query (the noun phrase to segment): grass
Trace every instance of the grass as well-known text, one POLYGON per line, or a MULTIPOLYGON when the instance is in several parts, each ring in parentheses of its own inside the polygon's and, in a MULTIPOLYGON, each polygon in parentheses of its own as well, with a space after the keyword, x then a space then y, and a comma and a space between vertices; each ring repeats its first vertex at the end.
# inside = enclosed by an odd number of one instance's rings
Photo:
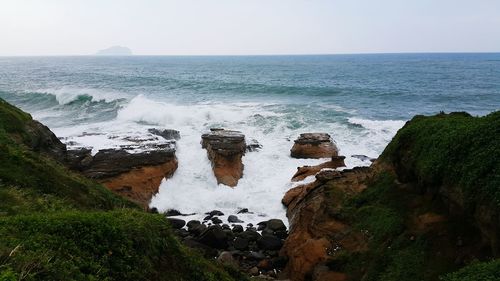
POLYGON ((428 117, 422 116, 416 116, 402 128, 381 155, 381 159, 393 165, 396 169, 399 178, 404 181, 413 181, 417 183, 423 188, 436 191, 440 186, 447 186, 458 187, 463 193, 465 201, 465 207, 472 208, 479 202, 488 202, 500 210, 500 153, 500 110, 483 117, 473 117, 465 113, 440 114, 428 117))
POLYGON ((0 99, 0 281, 29 280, 135 280, 223 281, 248 280, 245 276, 234 269, 224 267, 208 260, 182 246, 173 235, 167 220, 162 216, 144 212, 135 204, 114 194, 99 184, 72 172, 50 157, 30 149, 31 140, 38 138, 30 129, 31 116, 0 99))
POLYGON ((396 172, 388 171, 381 172, 368 183, 368 188, 361 193, 344 197, 339 211, 338 198, 343 198, 335 192, 335 186, 326 186, 331 206, 331 214, 352 226, 353 230, 363 233, 368 242, 368 250, 359 252, 351 252, 343 250, 333 255, 328 264, 331 269, 346 272, 355 280, 413 281, 428 280, 460 281, 479 280, 500 280, 500 273, 499 261, 474 264, 451 274, 445 275, 456 270, 458 266, 455 262, 457 249, 453 239, 460 236, 469 241, 480 241, 479 232, 470 224, 465 224, 470 218, 456 220, 452 218, 439 224, 439 230, 435 230, 431 227, 426 231, 417 229, 415 220, 419 214, 429 213, 446 214, 446 209, 437 196, 422 196, 426 194, 438 194, 441 187, 448 187, 464 195, 464 211, 471 213, 475 206, 484 205, 500 210, 500 138, 500 112, 496 112, 484 117, 473 117, 465 113, 440 114, 428 117, 416 116, 401 129, 384 151, 379 160, 393 168, 396 172), (405 188, 397 182, 410 183, 405 188))

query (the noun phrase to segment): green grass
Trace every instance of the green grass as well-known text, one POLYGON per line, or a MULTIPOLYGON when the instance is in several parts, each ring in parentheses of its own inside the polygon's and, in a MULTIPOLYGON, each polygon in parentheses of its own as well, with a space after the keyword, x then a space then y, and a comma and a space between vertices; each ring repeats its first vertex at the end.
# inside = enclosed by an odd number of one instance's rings
MULTIPOLYGON (((438 196, 422 196, 425 194, 437 194, 443 186, 460 191, 464 196, 464 206, 466 213, 479 204, 489 206, 500 211, 500 112, 496 112, 484 117, 473 117, 465 113, 440 114, 430 117, 416 116, 399 131, 380 157, 381 162, 394 168, 395 172, 389 171, 381 172, 368 183, 368 188, 359 194, 341 197, 333 184, 327 184, 326 188, 331 215, 351 225, 353 230, 363 233, 368 243, 368 251, 350 252, 342 250, 334 255, 328 263, 331 269, 347 272, 353 280, 376 281, 403 281, 440 280, 439 276, 457 270, 454 239, 459 236, 464 237, 469 241, 478 241, 479 233, 469 222, 468 216, 457 220, 451 218, 440 224, 439 231, 420 232, 415 230, 414 219, 420 214, 429 212, 441 214, 447 211, 438 196), (410 183, 405 188, 395 181, 410 183), (343 201, 339 210, 338 198, 343 201)), ((444 281, 499 280, 500 269, 498 261, 472 265, 452 274, 442 277, 444 281)))
POLYGON ((380 158, 394 166, 401 180, 416 182, 423 188, 432 190, 444 185, 460 188, 464 195, 466 207, 473 207, 479 202, 489 202, 500 210, 500 147, 499 143, 500 135, 500 112, 495 112, 483 117, 473 117, 465 113, 440 114, 428 117, 422 116, 416 116, 401 129, 382 154, 380 158))
POLYGON ((163 216, 142 212, 137 205, 114 194, 99 184, 69 170, 47 155, 30 150, 31 141, 37 137, 29 129, 31 116, 0 99, 0 281, 29 280, 125 280, 219 281, 248 280, 245 276, 236 270, 218 265, 183 247, 174 237, 167 221, 163 216))
POLYGON ((167 222, 163 216, 130 210, 103 212, 87 212, 69 211, 47 214, 20 215, 0 218, 0 236, 2 240, 0 247, 0 266, 14 271, 20 276, 25 276, 26 280, 226 280, 233 280, 225 271, 220 268, 183 248, 173 235, 167 222))
POLYGON ((457 271, 446 275, 441 278, 442 281, 496 281, 500 280, 500 259, 486 262, 476 262, 457 271))

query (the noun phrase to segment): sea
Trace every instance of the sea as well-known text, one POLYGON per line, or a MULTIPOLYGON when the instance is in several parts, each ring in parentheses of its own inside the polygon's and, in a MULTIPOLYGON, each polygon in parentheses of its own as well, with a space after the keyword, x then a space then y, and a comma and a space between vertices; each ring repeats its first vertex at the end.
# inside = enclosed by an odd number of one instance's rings
MULTIPOLYGON (((441 112, 466 111, 473 115, 481 116, 500 109, 500 53, 436 53, 429 54, 298 55, 294 56, 137 56, 115 57, 82 56, 64 57, 0 57, 0 97, 30 113, 36 119, 44 123, 71 148, 88 147, 95 153, 101 149, 118 147, 127 143, 127 137, 139 138, 147 135, 150 128, 179 130, 182 138, 176 142, 179 167, 173 177, 164 181, 149 205, 163 211, 175 209, 192 215, 184 219, 202 219, 207 211, 220 210, 227 216, 247 207, 250 213, 237 215, 248 224, 272 218, 286 219, 286 211, 280 202, 285 192, 297 184, 290 181, 298 166, 320 164, 328 159, 296 159, 289 157, 293 141, 302 132, 324 132, 330 134, 346 160, 347 168, 370 165, 370 161, 353 157, 361 154, 376 159, 406 121, 419 114, 429 115, 441 112), (262 145, 261 150, 244 154, 244 175, 235 188, 217 184, 206 153, 200 145, 201 135, 211 128, 225 128, 244 132, 247 141, 256 140, 262 145)), ((314 181, 313 176, 303 182, 314 181)))

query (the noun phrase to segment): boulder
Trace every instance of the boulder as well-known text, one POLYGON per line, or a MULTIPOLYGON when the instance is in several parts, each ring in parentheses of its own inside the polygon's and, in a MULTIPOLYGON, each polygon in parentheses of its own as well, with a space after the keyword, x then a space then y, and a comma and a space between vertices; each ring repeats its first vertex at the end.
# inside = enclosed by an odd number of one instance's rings
POLYGON ((291 157, 296 158, 330 158, 338 155, 338 149, 332 140, 329 134, 323 133, 304 133, 299 136, 294 142, 294 144, 291 150, 291 157))
POLYGON ((262 146, 257 140, 253 139, 246 145, 246 151, 248 152, 252 152, 260 150, 262 147, 262 146))
POLYGON ((243 221, 238 218, 238 217, 234 215, 230 215, 229 217, 228 215, 228 222, 231 223, 243 223, 243 221))
POLYGON ((226 249, 228 246, 228 238, 226 234, 223 229, 219 226, 218 225, 214 225, 209 227, 202 233, 198 239, 198 243, 199 242, 208 246, 219 249, 226 249))
POLYGON ((209 160, 211 161, 213 170, 218 183, 233 187, 237 185, 238 181, 243 176, 243 168, 242 157, 246 151, 245 137, 241 132, 221 129, 212 129, 211 132, 202 135, 202 148, 206 149, 209 160))
POLYGON ((269 219, 266 224, 266 228, 271 230, 274 231, 285 231, 286 229, 286 227, 282 220, 278 219, 269 219))
POLYGON ((237 238, 233 241, 233 245, 235 249, 243 251, 247 249, 249 244, 249 241, 247 239, 239 237, 235 237, 237 238))
POLYGON ((344 161, 345 157, 343 156, 333 156, 331 160, 318 165, 312 166, 308 166, 298 167, 296 172, 292 178, 294 182, 303 180, 307 177, 310 176, 315 175, 319 172, 324 169, 335 169, 341 167, 345 167, 345 165, 344 161))
POLYGON ((88 159, 88 155, 82 158, 86 162, 73 163, 73 169, 81 171, 86 176, 90 178, 95 179, 114 192, 131 200, 145 207, 148 205, 153 195, 157 193, 161 182, 165 178, 171 177, 177 169, 178 163, 175 154, 175 146, 170 143, 150 146, 136 153, 131 153, 124 149, 108 149, 100 150, 92 159, 88 159))
POLYGON ((183 220, 181 219, 171 218, 166 219, 169 221, 172 227, 172 228, 177 229, 181 229, 187 223, 183 220))
POLYGON ((161 130, 155 128, 151 128, 147 130, 149 131, 148 132, 154 135, 157 135, 162 137, 167 140, 179 140, 180 138, 180 132, 176 130, 171 129, 167 129, 161 130))

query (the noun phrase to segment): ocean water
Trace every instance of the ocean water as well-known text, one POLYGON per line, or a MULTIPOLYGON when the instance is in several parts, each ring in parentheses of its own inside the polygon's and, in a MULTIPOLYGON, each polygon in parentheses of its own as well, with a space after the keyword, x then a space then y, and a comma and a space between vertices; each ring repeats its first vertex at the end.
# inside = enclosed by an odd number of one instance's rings
POLYGON ((385 54, 381 55, 276 56, 222 57, 169 57, 155 56, 109 57, 0 57, 0 97, 22 108, 47 125, 71 147, 92 147, 94 153, 103 148, 111 148, 127 143, 124 137, 144 138, 149 128, 166 128, 180 130, 181 138, 177 143, 178 170, 172 178, 163 181, 159 191, 150 204, 160 210, 174 208, 184 213, 197 213, 191 218, 202 218, 204 212, 216 209, 223 211, 226 215, 233 214, 240 208, 248 208, 253 214, 239 215, 242 220, 253 223, 269 218, 285 219, 285 211, 280 202, 285 192, 295 185, 289 181, 298 166, 318 164, 325 160, 294 159, 288 156, 293 140, 302 132, 327 132, 333 137, 348 167, 371 164, 350 156, 358 153, 376 158, 406 120, 417 114, 433 114, 443 111, 467 111, 474 115, 484 115, 500 108, 500 54, 385 54), (248 140, 255 139, 264 146, 260 151, 247 153, 243 158, 244 175, 235 189, 217 185, 205 152, 200 145, 201 135, 213 126, 243 131, 248 140))

